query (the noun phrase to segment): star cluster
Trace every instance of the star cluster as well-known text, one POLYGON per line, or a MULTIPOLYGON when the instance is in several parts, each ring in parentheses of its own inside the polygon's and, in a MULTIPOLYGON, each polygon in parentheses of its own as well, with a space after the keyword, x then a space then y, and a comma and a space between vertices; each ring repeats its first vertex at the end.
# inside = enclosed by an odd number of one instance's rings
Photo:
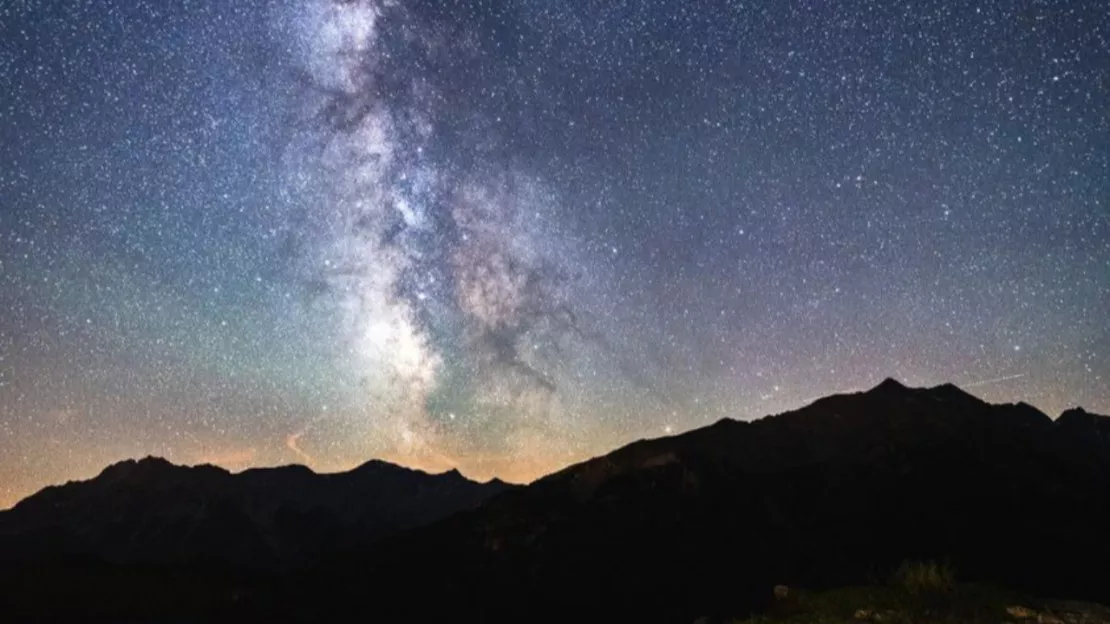
POLYGON ((1072 404, 1110 413, 1110 16, 1100 2, 804 2, 485 0, 303 0, 165 3, 115 0, 46 3, 16 0, 0 9, 0 507, 50 483, 91 475, 110 460, 148 454, 235 468, 297 461, 321 470, 344 469, 374 456, 435 471, 458 466, 467 476, 525 481, 640 437, 672 434, 726 417, 748 419, 792 408, 824 394, 861 389, 891 375, 913 385, 953 381, 993 401, 1028 401, 1053 415, 1072 404))

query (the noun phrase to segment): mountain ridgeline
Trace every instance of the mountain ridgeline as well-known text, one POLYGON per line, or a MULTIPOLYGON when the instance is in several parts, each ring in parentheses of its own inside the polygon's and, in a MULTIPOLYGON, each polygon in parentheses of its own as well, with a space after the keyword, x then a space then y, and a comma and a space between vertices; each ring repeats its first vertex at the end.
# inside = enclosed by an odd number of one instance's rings
POLYGON ((595 621, 686 622, 741 617, 767 606, 776 583, 821 590, 874 581, 907 560, 948 560, 964 578, 1055 597, 1110 601, 1110 539, 1110 418, 1074 409, 1053 420, 1029 405, 990 405, 951 385, 916 390, 889 380, 866 392, 828 397, 795 411, 751 422, 726 420, 685 434, 636 443, 545 477, 526 487, 474 484, 457 475, 431 476, 373 463, 373 472, 325 493, 296 481, 332 478, 295 467, 230 475, 216 468, 183 469, 154 460, 110 468, 91 482, 47 489, 0 516, 3 545, 18 544, 0 576, 11 598, 0 598, 2 612, 63 618, 82 613, 122 619, 182 617, 284 621, 595 621), (259 572, 255 552, 284 565, 259 572), (239 495, 212 494, 226 486, 239 495))
POLYGON ((471 482, 455 471, 434 475, 373 460, 345 473, 318 474, 303 465, 251 469, 237 474, 209 465, 185 468, 156 457, 113 463, 93 479, 44 489, 0 515, 0 561, 31 560, 46 557, 84 556, 116 564, 207 564, 247 570, 269 570, 302 566, 327 553, 364 546, 396 532, 428 523, 477 505, 488 497, 515 487, 496 480, 486 484, 471 482))

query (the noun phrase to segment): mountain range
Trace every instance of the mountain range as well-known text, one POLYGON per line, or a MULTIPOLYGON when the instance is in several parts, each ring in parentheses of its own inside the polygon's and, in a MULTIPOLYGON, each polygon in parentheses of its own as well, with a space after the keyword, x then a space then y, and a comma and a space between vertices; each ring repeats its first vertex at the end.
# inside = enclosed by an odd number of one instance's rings
POLYGON ((765 608, 777 584, 825 590, 884 578, 903 561, 935 559, 951 563, 963 578, 1061 598, 1110 601, 1110 538, 1110 418, 1072 409, 1054 419, 1026 404, 991 405, 951 385, 913 389, 888 379, 867 392, 829 396, 795 411, 748 422, 727 419, 677 436, 640 441, 520 487, 472 483, 456 473, 431 476, 375 461, 344 475, 317 475, 301 467, 251 470, 235 475, 213 467, 182 468, 154 458, 112 466, 90 481, 46 489, 0 515, 0 586, 11 590, 0 601, 0 612, 61 619, 91 614, 116 620, 173 619, 299 621, 628 621, 661 622, 723 621, 765 608))
POLYGON ((213 564, 253 570, 303 566, 322 554, 366 545, 404 529, 425 524, 477 505, 490 496, 516 487, 497 480, 484 484, 470 481, 456 471, 434 475, 373 460, 345 473, 318 474, 303 465, 251 469, 235 474, 209 464, 186 468, 157 457, 113 463, 93 479, 45 488, 0 515, 0 561, 31 560, 49 555, 86 556, 116 564, 213 564))

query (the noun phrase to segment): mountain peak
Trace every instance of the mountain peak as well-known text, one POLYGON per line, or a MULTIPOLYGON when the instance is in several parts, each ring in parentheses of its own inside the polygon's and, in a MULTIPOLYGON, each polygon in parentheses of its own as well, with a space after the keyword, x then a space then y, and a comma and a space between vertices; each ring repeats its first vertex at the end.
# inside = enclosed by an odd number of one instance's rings
POLYGON ((1110 417, 1089 412, 1080 406, 1063 411, 1056 421, 1056 425, 1066 430, 1096 432, 1106 435, 1110 434, 1110 417))
POLYGON ((226 469, 212 464, 202 464, 191 466, 175 464, 164 458, 151 455, 138 459, 127 459, 119 461, 106 467, 99 475, 119 479, 145 481, 156 481, 168 478, 179 478, 186 475, 201 476, 208 478, 215 476, 225 476, 231 474, 226 469))
POLYGON ((130 474, 148 474, 166 470, 178 467, 164 458, 151 455, 138 459, 125 459, 112 464, 104 469, 103 473, 130 474))
POLYGON ((906 386, 892 377, 887 377, 867 393, 879 393, 904 392, 908 390, 906 386))
POLYGON ((931 397, 938 400, 949 401, 971 400, 979 403, 981 400, 951 382, 947 382, 927 389, 931 397))
POLYGON ((379 459, 371 459, 346 472, 346 473, 369 475, 392 475, 396 476, 401 475, 421 475, 428 474, 421 470, 393 463, 379 459))
POLYGON ((1090 419, 1097 416, 1080 406, 1070 408, 1062 412, 1059 418, 1062 420, 1066 418, 1069 419, 1090 419))

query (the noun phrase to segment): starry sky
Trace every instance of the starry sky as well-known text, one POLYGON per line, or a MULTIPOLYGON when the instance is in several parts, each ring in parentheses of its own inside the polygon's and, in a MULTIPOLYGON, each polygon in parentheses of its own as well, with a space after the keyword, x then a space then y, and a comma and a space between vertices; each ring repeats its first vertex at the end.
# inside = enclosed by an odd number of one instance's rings
POLYGON ((325 471, 347 469, 374 456, 436 472, 458 466, 466 476, 524 481, 640 438, 672 434, 728 417, 749 419, 794 408, 822 395, 866 388, 891 375, 915 386, 954 382, 994 402, 1026 401, 1053 415, 1074 404, 1110 413, 1110 14, 1098 0, 1041 1, 561 0, 6 0, 0 3, 0 508, 50 483, 92 476, 110 461, 155 453, 178 463, 212 462, 232 469, 297 462, 325 471))

